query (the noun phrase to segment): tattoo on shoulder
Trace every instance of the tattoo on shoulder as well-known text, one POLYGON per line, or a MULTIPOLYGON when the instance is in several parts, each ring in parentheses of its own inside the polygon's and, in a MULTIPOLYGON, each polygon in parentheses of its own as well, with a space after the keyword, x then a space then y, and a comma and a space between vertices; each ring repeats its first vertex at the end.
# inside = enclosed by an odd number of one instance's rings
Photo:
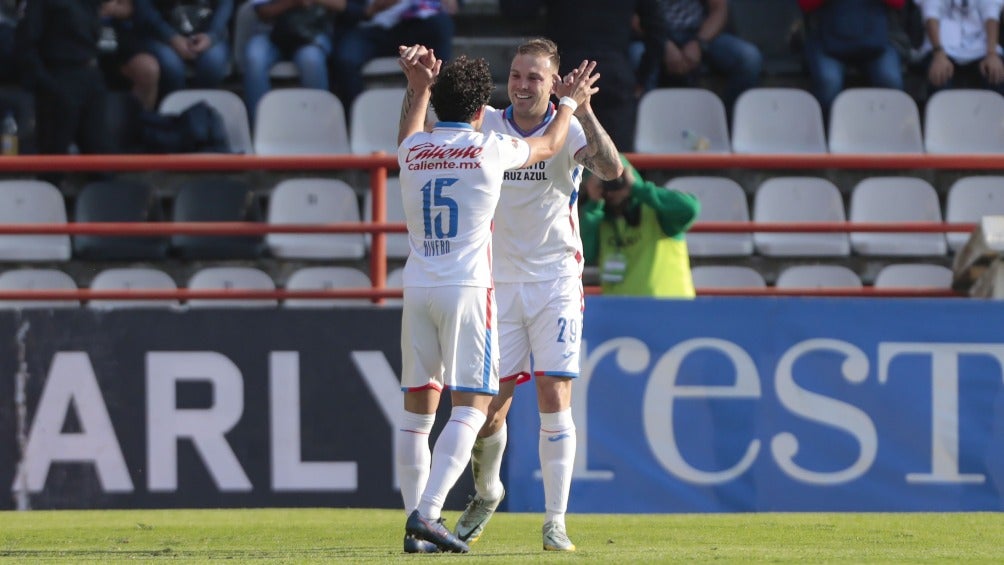
POLYGON ((399 123, 403 124, 413 102, 414 96, 414 90, 410 87, 406 89, 404 98, 403 98, 401 110, 399 118, 399 123))

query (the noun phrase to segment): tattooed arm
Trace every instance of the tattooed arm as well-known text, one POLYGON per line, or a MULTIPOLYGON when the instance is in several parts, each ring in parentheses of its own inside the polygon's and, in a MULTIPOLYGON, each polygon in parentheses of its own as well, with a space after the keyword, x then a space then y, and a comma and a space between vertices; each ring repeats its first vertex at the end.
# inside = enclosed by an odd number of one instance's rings
POLYGON ((597 176, 604 180, 611 180, 619 177, 623 171, 623 166, 620 160, 618 151, 608 134, 604 129, 589 106, 588 101, 580 107, 581 112, 576 113, 584 132, 587 142, 586 146, 576 153, 575 159, 597 176))
POLYGON ((408 47, 401 46, 399 64, 407 77, 408 83, 402 104, 399 126, 398 144, 409 136, 424 129, 427 112, 431 95, 431 87, 441 67, 441 61, 437 60, 433 54, 420 45, 408 47))
MULTIPOLYGON (((595 175, 604 180, 612 180, 619 177, 623 172, 623 167, 616 147, 608 134, 599 122, 590 105, 592 93, 583 104, 580 104, 575 113, 583 129, 587 144, 575 154, 576 161, 591 171, 595 175)), ((567 84, 575 79, 575 70, 563 78, 562 82, 567 84)))

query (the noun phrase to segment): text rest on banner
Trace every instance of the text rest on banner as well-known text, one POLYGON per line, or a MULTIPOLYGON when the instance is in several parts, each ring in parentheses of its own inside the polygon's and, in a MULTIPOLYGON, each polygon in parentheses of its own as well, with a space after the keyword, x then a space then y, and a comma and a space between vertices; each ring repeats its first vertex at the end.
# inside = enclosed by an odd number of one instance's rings
MULTIPOLYGON (((586 302, 582 374, 575 384, 573 402, 578 448, 569 506, 570 512, 896 511, 1001 510, 1004 475, 1004 305, 985 301, 709 298, 686 301, 591 297, 586 302)), ((508 509, 515 511, 544 511, 538 456, 538 417, 533 385, 519 386, 510 417, 506 471, 508 509)))

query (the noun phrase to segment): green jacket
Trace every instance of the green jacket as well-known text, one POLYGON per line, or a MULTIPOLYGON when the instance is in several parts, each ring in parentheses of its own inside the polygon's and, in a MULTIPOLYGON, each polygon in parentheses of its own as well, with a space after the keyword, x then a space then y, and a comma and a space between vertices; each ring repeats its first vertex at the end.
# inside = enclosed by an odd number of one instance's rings
POLYGON ((580 225, 585 263, 601 266, 603 294, 689 298, 695 296, 686 244, 685 233, 697 218, 700 211, 700 203, 694 195, 661 187, 643 179, 636 172, 624 216, 607 217, 604 201, 590 201, 583 204, 580 225), (623 280, 607 280, 604 265, 611 259, 624 262, 623 280))

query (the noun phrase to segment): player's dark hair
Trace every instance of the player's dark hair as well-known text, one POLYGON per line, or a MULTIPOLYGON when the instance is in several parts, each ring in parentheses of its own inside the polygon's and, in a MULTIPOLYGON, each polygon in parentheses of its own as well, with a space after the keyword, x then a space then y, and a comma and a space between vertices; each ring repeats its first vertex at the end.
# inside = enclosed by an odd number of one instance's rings
POLYGON ((516 55, 544 56, 551 60, 553 69, 557 72, 560 67, 560 58, 557 45, 552 40, 545 38, 539 37, 529 39, 518 46, 516 50, 516 55))
POLYGON ((482 58, 470 59, 463 55, 444 65, 431 89, 431 102, 439 121, 460 122, 471 122, 478 110, 489 102, 494 85, 487 62, 482 58))

